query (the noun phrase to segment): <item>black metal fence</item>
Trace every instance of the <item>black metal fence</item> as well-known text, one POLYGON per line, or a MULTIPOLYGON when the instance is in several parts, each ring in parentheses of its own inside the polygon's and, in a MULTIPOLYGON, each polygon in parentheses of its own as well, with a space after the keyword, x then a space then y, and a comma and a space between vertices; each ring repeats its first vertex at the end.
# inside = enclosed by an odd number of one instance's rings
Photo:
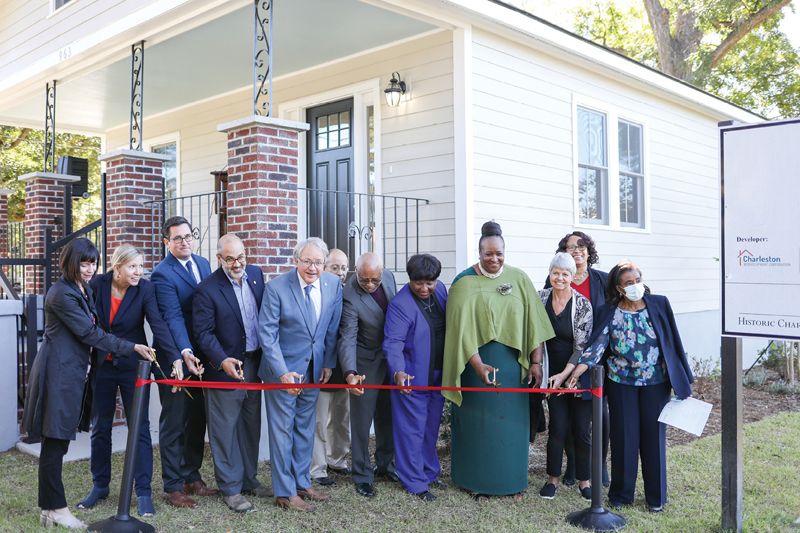
POLYGON ((322 238, 330 248, 338 248, 344 251, 350 260, 350 269, 354 267, 355 258, 366 251, 381 254, 385 266, 394 271, 404 271, 408 258, 412 255, 419 253, 421 235, 420 222, 421 210, 430 203, 428 199, 319 189, 299 188, 301 218, 304 222, 305 234, 322 238))
MULTIPOLYGON (((213 264, 216 253, 216 243, 218 238, 226 232, 225 208, 226 202, 226 190, 221 190, 213 193, 198 194, 147 202, 144 204, 150 206, 152 219, 152 234, 156 236, 160 235, 163 222, 173 216, 183 216, 191 223, 193 236, 196 242, 194 246, 194 252, 206 258, 213 264)), ((152 251, 155 264, 166 254, 160 238, 154 238, 154 247, 152 251)))

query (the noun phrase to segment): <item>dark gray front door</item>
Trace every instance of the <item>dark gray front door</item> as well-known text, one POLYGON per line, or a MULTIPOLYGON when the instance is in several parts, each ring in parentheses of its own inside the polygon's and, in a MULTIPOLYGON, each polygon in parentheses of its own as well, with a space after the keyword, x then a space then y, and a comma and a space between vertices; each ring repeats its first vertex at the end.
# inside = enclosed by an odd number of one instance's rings
MULTIPOLYGON (((347 253, 352 245, 348 232, 348 225, 354 218, 354 181, 353 168, 352 121, 353 99, 348 99, 308 109, 306 118, 311 127, 307 135, 308 168, 308 235, 321 237, 330 248, 340 248, 347 253)), ((351 256, 350 261, 352 266, 354 260, 351 256)))

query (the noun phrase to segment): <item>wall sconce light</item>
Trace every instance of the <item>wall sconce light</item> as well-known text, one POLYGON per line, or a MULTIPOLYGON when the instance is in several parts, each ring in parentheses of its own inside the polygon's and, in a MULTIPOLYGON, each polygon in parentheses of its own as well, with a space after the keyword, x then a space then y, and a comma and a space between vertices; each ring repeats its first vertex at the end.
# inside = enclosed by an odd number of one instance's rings
POLYGON ((385 90, 384 88, 385 97, 387 105, 394 107, 399 106, 401 95, 406 92, 406 83, 400 79, 400 76, 398 72, 393 72, 389 84, 385 90))

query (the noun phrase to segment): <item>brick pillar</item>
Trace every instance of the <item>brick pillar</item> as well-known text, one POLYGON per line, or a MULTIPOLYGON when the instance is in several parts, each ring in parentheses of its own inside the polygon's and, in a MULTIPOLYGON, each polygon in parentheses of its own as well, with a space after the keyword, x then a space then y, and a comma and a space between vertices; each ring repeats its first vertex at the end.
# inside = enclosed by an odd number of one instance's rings
POLYGON ((106 239, 108 260, 119 245, 126 243, 134 245, 144 253, 144 267, 146 272, 150 271, 160 259, 160 231, 162 204, 150 204, 146 202, 159 202, 164 199, 163 184, 163 162, 171 157, 160 154, 125 149, 111 152, 100 156, 100 161, 106 162, 106 239))
MULTIPOLYGON (((18 180, 25 182, 25 257, 31 259, 45 258, 45 232, 48 227, 51 231, 51 239, 57 240, 63 237, 64 195, 64 184, 80 181, 78 176, 41 172, 37 172, 19 176, 18 180)), ((25 266, 25 281, 23 290, 27 294, 44 294, 44 269, 36 266, 25 266)), ((53 257, 54 266, 57 267, 58 257, 53 257)))
POLYGON ((249 263, 260 266, 269 280, 292 267, 292 251, 298 240, 298 136, 310 128, 308 124, 269 117, 250 116, 236 121, 219 125, 217 130, 228 135, 227 230, 237 234, 243 239, 249 263))
POLYGON ((0 258, 8 258, 8 252, 9 240, 8 235, 8 197, 13 191, 10 189, 6 189, 0 188, 0 258))

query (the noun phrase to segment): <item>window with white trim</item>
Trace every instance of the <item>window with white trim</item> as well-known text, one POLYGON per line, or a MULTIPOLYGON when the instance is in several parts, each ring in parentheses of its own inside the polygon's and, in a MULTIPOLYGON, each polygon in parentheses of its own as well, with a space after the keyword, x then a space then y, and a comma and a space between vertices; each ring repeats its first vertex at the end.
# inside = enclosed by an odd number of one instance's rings
POLYGON ((620 228, 635 228, 644 229, 646 225, 646 190, 644 156, 644 126, 638 122, 619 117, 612 111, 577 105, 576 112, 577 174, 576 178, 577 210, 576 223, 598 225, 620 228))

